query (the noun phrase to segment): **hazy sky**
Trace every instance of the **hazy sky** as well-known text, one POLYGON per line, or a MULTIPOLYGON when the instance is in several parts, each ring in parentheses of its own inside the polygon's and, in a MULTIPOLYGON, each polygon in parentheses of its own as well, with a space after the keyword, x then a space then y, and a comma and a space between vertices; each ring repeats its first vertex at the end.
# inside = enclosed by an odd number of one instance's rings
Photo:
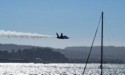
MULTIPOLYGON (((7 43, 30 45, 34 45, 41 46, 46 47, 44 46, 58 48, 63 48, 69 46, 90 46, 98 23, 101 12, 104 11, 104 33, 104 45, 106 45, 125 46, 125 34, 124 36, 125 28, 125 0, 0 0, 0 30, 11 31, 24 32, 33 33, 37 33, 47 35, 56 36, 56 32, 60 33, 62 32, 72 38, 68 40, 61 40, 54 38, 34 39, 6 38, 0 38, 0 43, 7 43)), ((100 43, 100 34, 98 34, 95 44, 95 45, 99 45, 100 43)))

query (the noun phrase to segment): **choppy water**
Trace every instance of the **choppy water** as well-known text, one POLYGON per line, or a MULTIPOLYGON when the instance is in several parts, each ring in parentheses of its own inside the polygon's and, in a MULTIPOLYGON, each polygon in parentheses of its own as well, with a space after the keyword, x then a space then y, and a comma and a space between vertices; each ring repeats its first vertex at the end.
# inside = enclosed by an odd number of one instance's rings
MULTIPOLYGON (((84 64, 42 64, 26 63, 0 63, 0 75, 82 75, 83 70, 84 66, 84 64)), ((104 75, 125 75, 125 64, 104 64, 104 75)), ((88 64, 85 74, 86 75, 100 75, 100 71, 99 64, 88 64)))

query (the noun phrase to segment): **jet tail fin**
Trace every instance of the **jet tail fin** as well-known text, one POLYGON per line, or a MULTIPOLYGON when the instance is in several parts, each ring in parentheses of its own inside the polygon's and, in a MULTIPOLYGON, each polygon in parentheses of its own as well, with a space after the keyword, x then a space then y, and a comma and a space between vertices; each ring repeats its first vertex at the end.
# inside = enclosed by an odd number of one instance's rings
POLYGON ((63 33, 61 33, 61 37, 63 37, 63 33))
POLYGON ((57 37, 59 37, 58 33, 56 33, 57 37))

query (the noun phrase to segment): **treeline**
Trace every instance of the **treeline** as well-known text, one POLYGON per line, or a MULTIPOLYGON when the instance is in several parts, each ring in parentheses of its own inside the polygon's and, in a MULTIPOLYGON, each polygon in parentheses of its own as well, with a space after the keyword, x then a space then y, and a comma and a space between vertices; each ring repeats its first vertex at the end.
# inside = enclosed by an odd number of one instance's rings
POLYGON ((62 63, 70 61, 67 59, 69 58, 67 58, 62 54, 61 53, 56 51, 52 51, 52 49, 50 48, 31 48, 31 49, 15 50, 7 51, 9 50, 0 51, 0 62, 29 62, 44 63, 62 63))

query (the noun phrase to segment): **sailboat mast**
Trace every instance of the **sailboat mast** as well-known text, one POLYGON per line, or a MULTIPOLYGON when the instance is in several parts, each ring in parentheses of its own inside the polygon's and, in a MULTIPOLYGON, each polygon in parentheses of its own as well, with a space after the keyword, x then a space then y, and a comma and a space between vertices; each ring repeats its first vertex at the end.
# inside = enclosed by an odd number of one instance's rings
POLYGON ((103 11, 102 14, 102 20, 101 33, 101 68, 100 66, 101 70, 101 75, 103 75, 103 11))

